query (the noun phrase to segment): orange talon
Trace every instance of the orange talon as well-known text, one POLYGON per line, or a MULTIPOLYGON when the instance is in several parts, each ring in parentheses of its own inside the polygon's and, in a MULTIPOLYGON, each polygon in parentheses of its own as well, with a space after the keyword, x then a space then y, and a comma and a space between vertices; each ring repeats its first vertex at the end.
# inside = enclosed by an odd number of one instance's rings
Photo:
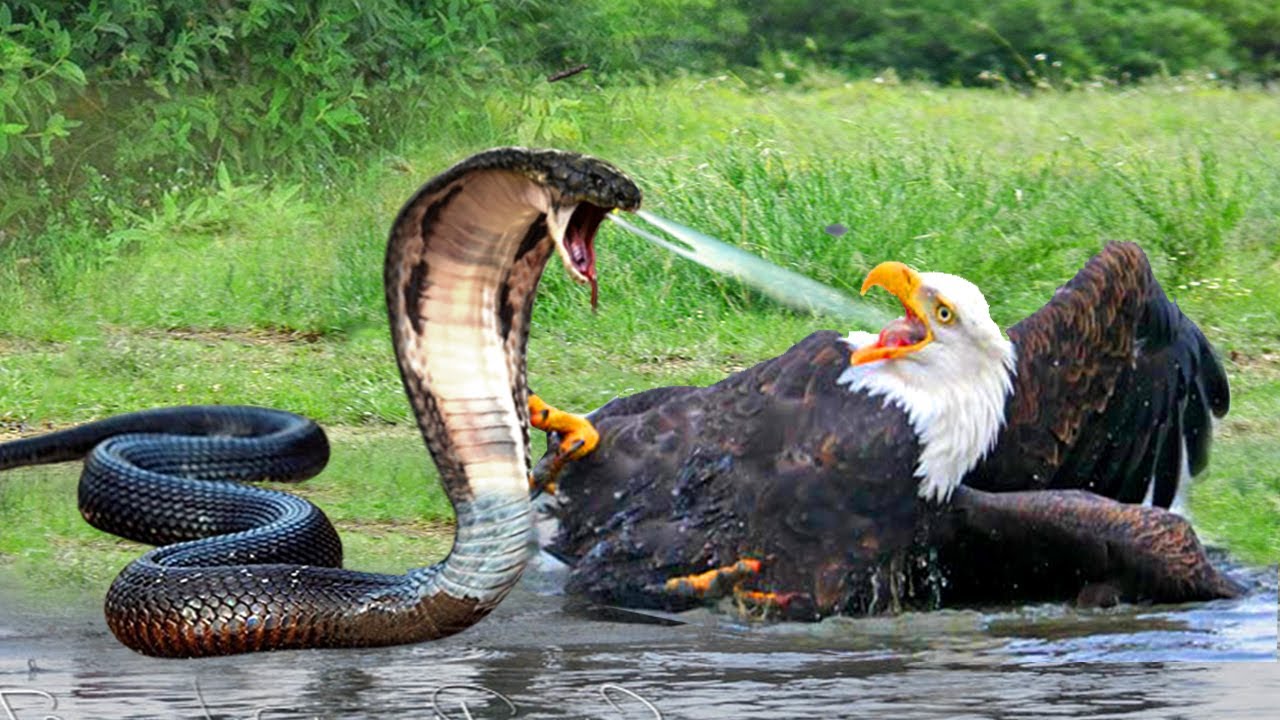
POLYGON ((563 437, 558 447, 559 455, 565 460, 578 460, 593 451, 598 445, 599 435, 592 424, 586 418, 559 410, 547 404, 536 395, 531 394, 528 401, 531 424, 534 428, 547 432, 557 432, 563 437))
POLYGON ((735 597, 740 600, 763 606, 780 606, 782 602, 778 594, 773 592, 767 592, 748 590, 739 590, 735 593, 735 597))
POLYGON ((734 599, 740 616, 744 619, 764 620, 773 619, 814 620, 821 618, 814 605, 811 595, 801 592, 775 592, 748 590, 739 587, 734 589, 734 599))
POLYGON ((758 559, 742 559, 731 565, 696 574, 671 578, 666 581, 664 588, 667 592, 684 597, 702 597, 722 595, 749 576, 759 573, 762 565, 758 559))

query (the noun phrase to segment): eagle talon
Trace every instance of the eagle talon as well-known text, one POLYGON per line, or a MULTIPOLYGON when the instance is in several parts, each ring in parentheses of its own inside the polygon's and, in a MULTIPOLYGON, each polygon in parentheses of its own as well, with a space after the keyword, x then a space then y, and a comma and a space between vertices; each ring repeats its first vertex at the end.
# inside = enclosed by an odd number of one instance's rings
POLYGON ((543 492, 556 494, 557 478, 568 463, 578 460, 592 452, 599 444, 599 435, 590 421, 583 417, 562 411, 548 404, 536 395, 530 394, 528 401, 530 423, 535 429, 558 434, 561 438, 555 454, 549 461, 545 459, 535 467, 529 482, 531 496, 535 498, 543 492))
POLYGON ((594 450, 599 442, 599 434, 589 420, 584 417, 562 411, 549 405, 538 396, 531 394, 528 401, 531 426, 542 431, 559 433, 562 439, 558 446, 558 460, 571 461, 580 459, 594 450))
POLYGON ((744 619, 760 620, 779 619, 812 620, 818 617, 811 594, 800 592, 775 592, 748 590, 736 587, 733 596, 734 602, 740 616, 744 619))
POLYGON ((737 592, 741 583, 760 572, 762 565, 761 560, 750 558, 743 558, 732 564, 700 573, 670 578, 661 586, 662 592, 677 597, 714 598, 737 592))

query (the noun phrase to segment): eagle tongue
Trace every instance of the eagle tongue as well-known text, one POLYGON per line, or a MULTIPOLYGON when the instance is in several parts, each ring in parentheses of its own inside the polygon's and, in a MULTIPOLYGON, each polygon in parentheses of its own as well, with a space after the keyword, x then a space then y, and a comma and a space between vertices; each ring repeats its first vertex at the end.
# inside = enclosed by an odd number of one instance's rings
POLYGON ((902 347, 916 344, 923 341, 927 335, 927 331, 924 325, 919 319, 912 317, 903 317, 892 321, 882 329, 877 342, 880 347, 902 347))

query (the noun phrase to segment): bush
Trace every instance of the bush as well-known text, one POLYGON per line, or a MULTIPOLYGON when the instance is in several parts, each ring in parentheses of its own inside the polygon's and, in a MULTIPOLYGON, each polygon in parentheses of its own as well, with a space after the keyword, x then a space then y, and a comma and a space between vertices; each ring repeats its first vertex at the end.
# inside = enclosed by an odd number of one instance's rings
POLYGON ((95 0, 51 6, 39 0, 13 0, 0 6, 0 130, 0 179, 15 186, 1 223, 25 209, 73 196, 77 188, 104 176, 141 182, 110 184, 118 200, 138 202, 148 193, 169 190, 184 177, 205 181, 220 164, 234 173, 312 172, 331 164, 344 149, 376 141, 394 129, 371 120, 424 77, 474 72, 484 64, 484 50, 500 28, 494 3, 483 0, 420 1, 378 0, 323 0, 314 3, 268 0, 205 3, 192 0, 95 0))
POLYGON ((774 47, 807 50, 820 62, 866 72, 890 67, 908 75, 948 83, 975 84, 992 77, 1035 85, 1047 75, 1078 80, 1095 77, 1136 78, 1162 72, 1174 73, 1205 68, 1228 73, 1249 63, 1233 44, 1233 38, 1221 14, 1194 7, 1195 3, 1130 2, 1119 0, 1047 3, 1039 0, 988 0, 981 2, 956 2, 952 0, 919 0, 907 6, 887 0, 866 0, 828 5, 811 0, 770 0, 753 19, 752 29, 774 47))
MULTIPOLYGON (((988 82, 1064 86, 1096 75, 1122 79, 1203 69, 1274 76, 1280 72, 1280 6, 1270 0, 1058 0, 917 0, 907 6, 890 0, 766 0, 747 6, 722 0, 347 0, 85 0, 53 4, 40 0, 0 0, 0 238, 38 234, 56 214, 105 225, 120 208, 154 207, 166 197, 206 187, 219 170, 233 178, 281 176, 313 185, 334 181, 360 148, 394 148, 443 94, 473 99, 495 84, 527 106, 558 101, 560 91, 540 82, 546 73, 586 62, 593 70, 586 82, 644 82, 661 75, 753 65, 794 82, 815 62, 858 74, 894 68, 903 76, 965 85, 988 82)), ((458 123, 489 122, 482 102, 475 102, 458 123)))
POLYGON ((741 61, 741 46, 751 37, 747 12, 739 4, 713 0, 582 0, 572 3, 545 3, 531 10, 532 20, 523 34, 523 44, 532 49, 532 60, 551 67, 588 63, 596 73, 603 72, 619 79, 629 77, 643 79, 682 70, 719 71, 727 64, 741 61))

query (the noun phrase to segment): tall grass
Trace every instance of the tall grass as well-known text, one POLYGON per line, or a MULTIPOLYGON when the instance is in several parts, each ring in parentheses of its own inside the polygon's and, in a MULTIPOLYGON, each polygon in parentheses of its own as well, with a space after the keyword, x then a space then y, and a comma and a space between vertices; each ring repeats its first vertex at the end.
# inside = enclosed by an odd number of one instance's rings
MULTIPOLYGON (((155 208, 118 208, 110 227, 60 227, 35 242, 0 245, 0 333, 26 339, 67 339, 102 323, 124 328, 268 328, 326 335, 382 323, 380 267, 386 228, 398 205, 422 180, 471 151, 498 144, 556 145, 599 154, 632 173, 647 191, 646 206, 845 290, 855 289, 864 270, 886 257, 965 275, 987 290, 999 320, 1008 323, 1032 310, 1107 239, 1139 241, 1179 299, 1212 314, 1228 344, 1276 336, 1280 323, 1235 327, 1214 309, 1234 306, 1231 293, 1275 291, 1274 282, 1251 270, 1275 264, 1280 223, 1280 151, 1275 124, 1280 98, 1269 92, 1161 85, 1131 91, 1037 95, 837 83, 805 92, 746 87, 730 77, 649 88, 548 87, 469 98, 458 92, 441 97, 395 156, 375 159, 347 185, 326 188, 242 185, 225 175, 205 196, 181 206, 168 197, 155 208), (838 221, 851 231, 834 238, 822 229, 838 221), (482 116, 488 123, 459 125, 456 118, 482 116)), ((601 242, 606 313, 590 322, 670 329, 698 314, 719 319, 740 311, 774 312, 761 297, 607 230, 601 242)), ((579 293, 553 272, 540 299, 541 328, 578 322, 579 293)))

